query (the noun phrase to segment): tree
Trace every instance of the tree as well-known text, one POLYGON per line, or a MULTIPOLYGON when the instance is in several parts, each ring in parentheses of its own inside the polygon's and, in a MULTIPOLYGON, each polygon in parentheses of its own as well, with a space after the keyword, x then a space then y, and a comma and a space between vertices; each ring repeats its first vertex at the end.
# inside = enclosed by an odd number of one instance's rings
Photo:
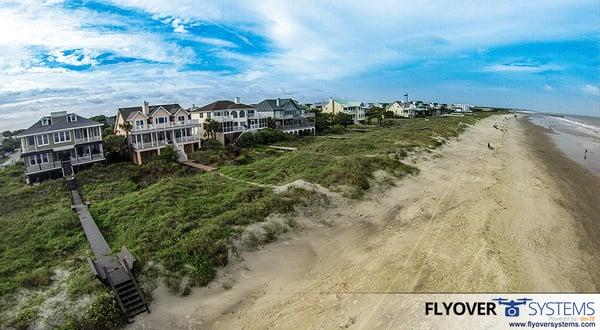
POLYGON ((4 137, 9 137, 11 136, 11 132, 8 130, 5 131, 0 134, 4 137))
POLYGON ((1 144, 0 151, 3 153, 12 152, 19 148, 20 144, 18 140, 14 138, 10 137, 8 137, 2 141, 2 146, 1 144))
POLYGON ((156 159, 162 160, 168 162, 177 162, 179 161, 179 157, 177 152, 173 146, 169 145, 168 145, 164 148, 160 150, 160 155, 156 156, 156 159))
POLYGON ((127 161, 128 159, 128 151, 127 138, 123 136, 110 134, 103 137, 103 141, 104 155, 108 162, 113 163, 127 161))
POLYGON ((132 124, 128 121, 126 121, 119 125, 119 128, 125 131, 126 136, 128 136, 132 127, 132 124))
POLYGON ((340 112, 333 115, 332 122, 332 124, 336 124, 344 126, 344 127, 350 125, 354 124, 354 121, 351 115, 344 113, 340 112))
POLYGON ((208 131, 209 138, 211 138, 215 139, 216 137, 216 133, 220 128, 220 123, 212 119, 207 119, 204 124, 204 128, 207 133, 208 131))

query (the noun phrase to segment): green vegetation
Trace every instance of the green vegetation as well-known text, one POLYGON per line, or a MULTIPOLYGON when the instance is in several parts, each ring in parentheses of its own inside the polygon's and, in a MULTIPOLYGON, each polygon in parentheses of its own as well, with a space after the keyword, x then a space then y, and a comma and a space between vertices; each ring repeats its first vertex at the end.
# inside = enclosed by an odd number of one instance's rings
MULTIPOLYGON (((153 274, 146 282, 161 276, 178 279, 167 283, 173 291, 189 295, 192 286, 205 285, 214 279, 217 268, 226 264, 233 239, 240 236, 248 225, 260 223, 260 229, 248 235, 247 240, 252 246, 273 240, 279 235, 295 227, 293 222, 264 222, 269 214, 293 212, 295 206, 314 204, 315 194, 299 189, 290 189, 287 193, 277 194, 270 189, 249 184, 244 181, 273 185, 279 185, 302 179, 339 191, 351 197, 358 197, 372 185, 374 172, 383 170, 398 178, 418 170, 402 161, 410 151, 431 149, 462 132, 466 126, 489 114, 479 113, 470 116, 405 120, 387 119, 384 128, 369 128, 369 132, 354 132, 342 127, 340 139, 333 139, 329 136, 313 136, 299 139, 281 136, 270 131, 248 137, 244 144, 225 147, 209 142, 202 145, 210 145, 189 158, 220 165, 219 171, 230 178, 211 173, 200 173, 174 162, 169 152, 142 166, 125 163, 106 165, 98 164, 76 174, 84 198, 91 203, 90 211, 112 248, 117 251, 125 244, 145 264, 152 262, 158 267, 144 269, 144 275, 153 274), (299 148, 291 152, 271 149, 260 144, 276 142, 280 145, 299 148)), ((63 181, 55 180, 32 186, 24 185, 23 168, 21 164, 0 169, 0 205, 4 205, 0 218, 0 326, 25 328, 36 320, 40 308, 39 297, 34 295, 27 299, 18 299, 23 288, 27 292, 42 292, 61 283, 71 303, 89 294, 96 297, 93 303, 77 315, 61 315, 61 328, 110 327, 121 323, 111 295, 89 272, 86 258, 92 256, 76 215, 70 208, 70 200, 63 181), (57 270, 67 271, 67 279, 55 275, 57 270)))

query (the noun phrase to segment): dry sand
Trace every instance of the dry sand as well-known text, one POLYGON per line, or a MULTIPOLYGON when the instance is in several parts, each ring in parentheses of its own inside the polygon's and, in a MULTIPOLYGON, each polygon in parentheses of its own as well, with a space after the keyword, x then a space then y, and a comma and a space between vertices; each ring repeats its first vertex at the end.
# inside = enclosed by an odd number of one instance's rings
POLYGON ((405 315, 417 313, 409 305, 400 305, 406 292, 550 292, 598 292, 600 288, 600 268, 598 235, 600 198, 598 178, 571 164, 554 149, 543 132, 521 120, 490 117, 468 129, 460 138, 439 149, 433 156, 417 162, 422 174, 399 181, 397 185, 384 193, 372 194, 362 201, 342 201, 310 219, 314 226, 300 233, 293 234, 254 252, 245 252, 225 269, 222 281, 233 281, 232 289, 225 290, 218 281, 206 288, 197 289, 188 297, 172 297, 162 285, 156 290, 152 313, 137 318, 132 328, 223 328, 381 328, 418 326, 416 319, 407 319, 405 315), (506 127, 505 132, 491 126, 496 122, 506 127), (329 221, 332 225, 316 225, 329 221), (489 141, 494 150, 486 148, 489 141))

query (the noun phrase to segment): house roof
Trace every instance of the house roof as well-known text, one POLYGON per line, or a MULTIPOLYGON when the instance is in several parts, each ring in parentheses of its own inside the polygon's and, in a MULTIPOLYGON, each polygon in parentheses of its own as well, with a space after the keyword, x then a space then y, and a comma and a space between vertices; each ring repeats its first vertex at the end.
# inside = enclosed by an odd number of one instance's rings
POLYGON ((335 103, 338 103, 346 107, 356 107, 363 106, 364 104, 363 102, 357 101, 349 101, 341 99, 340 99, 333 98, 328 101, 329 103, 332 99, 335 103))
MULTIPOLYGON (((161 107, 167 111, 172 115, 182 108, 179 104, 164 104, 160 105, 149 105, 149 116, 151 116, 161 107)), ((134 116, 136 112, 142 112, 142 106, 136 107, 119 108, 117 113, 120 113, 125 120, 129 120, 134 116)))
POLYGON ((201 111, 226 110, 229 109, 240 109, 253 108, 252 106, 244 104, 239 103, 235 103, 231 101, 225 100, 220 100, 209 104, 202 107, 193 109, 192 112, 201 111))
POLYGON ((27 129, 23 131, 18 135, 19 137, 42 133, 47 132, 59 131, 60 130, 94 126, 102 126, 102 124, 92 120, 85 118, 73 113, 67 115, 67 111, 62 113, 53 113, 49 116, 43 117, 27 129), (49 125, 42 126, 42 119, 44 118, 51 118, 49 125), (72 122, 68 121, 68 115, 76 115, 77 120, 72 122))
POLYGON ((300 110, 306 108, 295 100, 288 98, 284 99, 279 99, 279 107, 277 104, 277 99, 266 99, 259 103, 258 103, 256 107, 258 111, 278 111, 295 109, 300 110))

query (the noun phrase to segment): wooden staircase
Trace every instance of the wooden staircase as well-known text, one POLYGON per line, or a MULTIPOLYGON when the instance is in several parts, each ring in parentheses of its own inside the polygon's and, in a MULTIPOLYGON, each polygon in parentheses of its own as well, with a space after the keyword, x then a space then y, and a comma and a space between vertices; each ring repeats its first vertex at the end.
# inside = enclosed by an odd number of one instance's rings
POLYGON ((119 253, 113 254, 108 244, 101 233, 88 209, 88 204, 83 202, 82 198, 78 191, 78 186, 72 174, 69 176, 65 176, 67 188, 71 194, 72 202, 72 208, 78 215, 86 237, 97 260, 92 260, 88 258, 88 263, 93 274, 103 283, 111 288, 122 313, 126 316, 128 320, 141 313, 150 311, 148 306, 132 272, 133 267, 136 259, 133 255, 124 245, 119 253))
POLYGON ((108 281, 114 293, 121 310, 129 320, 139 314, 150 311, 142 293, 137 284, 133 276, 122 268, 119 268, 108 274, 108 281))

